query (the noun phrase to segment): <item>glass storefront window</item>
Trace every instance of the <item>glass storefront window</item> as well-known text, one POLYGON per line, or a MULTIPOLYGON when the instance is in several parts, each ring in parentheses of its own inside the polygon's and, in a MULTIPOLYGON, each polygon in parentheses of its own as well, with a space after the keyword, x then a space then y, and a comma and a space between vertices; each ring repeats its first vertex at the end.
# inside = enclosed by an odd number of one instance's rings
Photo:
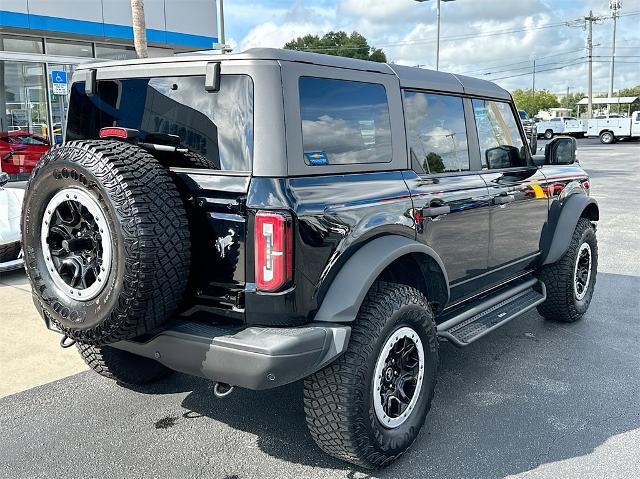
POLYGON ((3 159, 0 169, 8 173, 13 180, 19 180, 27 178, 41 156, 49 147, 49 137, 47 98, 45 86, 45 68, 43 63, 0 61, 0 155, 3 159))
POLYGON ((135 48, 127 46, 112 45, 96 44, 95 49, 96 58, 104 59, 119 60, 123 60, 132 59, 136 58, 135 48))
POLYGON ((93 57, 93 45, 89 42, 80 42, 50 39, 46 39, 46 46, 47 54, 77 57, 93 57))
POLYGON ((43 39, 34 37, 20 37, 8 35, 0 35, 0 51, 5 51, 25 53, 43 53, 43 39))

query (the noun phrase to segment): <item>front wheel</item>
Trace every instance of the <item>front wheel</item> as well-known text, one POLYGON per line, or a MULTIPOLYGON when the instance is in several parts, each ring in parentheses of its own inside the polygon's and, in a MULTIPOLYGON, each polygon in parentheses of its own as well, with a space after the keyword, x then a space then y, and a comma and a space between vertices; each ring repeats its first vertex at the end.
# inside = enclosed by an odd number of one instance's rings
POLYGON ((551 129, 547 129, 544 133, 544 138, 548 140, 552 139, 554 135, 553 131, 551 129))
POLYGON ((347 351, 336 361, 305 380, 304 389, 304 406, 307 422, 311 435, 320 448, 334 457, 368 468, 382 467, 390 463, 408 449, 418 435, 430 406, 435 387, 438 361, 438 343, 433 315, 426 299, 418 290, 404 285, 378 282, 373 285, 366 298, 354 323, 347 351))
POLYGON ((588 219, 580 218, 576 227, 569 247, 565 254, 555 263, 543 267, 540 274, 540 278, 547 288, 547 300, 538 306, 539 313, 546 319, 563 322, 575 322, 582 318, 589 306, 594 292, 596 280, 598 257, 597 241, 594 227, 588 219))

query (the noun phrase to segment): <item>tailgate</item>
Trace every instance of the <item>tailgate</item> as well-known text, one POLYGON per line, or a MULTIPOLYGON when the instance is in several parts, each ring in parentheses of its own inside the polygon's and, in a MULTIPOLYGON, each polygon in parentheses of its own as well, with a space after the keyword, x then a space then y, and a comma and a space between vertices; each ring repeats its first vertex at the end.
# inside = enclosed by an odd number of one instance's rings
POLYGON ((190 318, 212 320, 212 314, 231 320, 244 320, 244 291, 246 279, 245 273, 246 217, 245 203, 250 177, 244 176, 218 175, 212 172, 202 173, 187 172, 174 168, 172 172, 186 201, 190 225, 192 248, 192 257, 190 287, 181 316, 190 318))

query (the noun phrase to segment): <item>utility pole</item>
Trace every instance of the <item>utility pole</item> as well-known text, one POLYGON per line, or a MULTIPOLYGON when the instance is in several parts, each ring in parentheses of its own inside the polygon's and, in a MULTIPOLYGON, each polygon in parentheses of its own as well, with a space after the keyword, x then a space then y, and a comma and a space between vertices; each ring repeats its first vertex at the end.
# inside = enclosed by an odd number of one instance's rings
POLYGON ((532 91, 534 97, 535 95, 535 83, 536 65, 536 61, 537 60, 533 59, 532 79, 532 91))
POLYGON ((610 69, 609 96, 610 98, 613 97, 614 81, 615 48, 616 42, 616 30, 617 18, 620 10, 622 6, 622 0, 609 0, 609 6, 612 11, 613 24, 612 43, 612 49, 610 69))
POLYGON ((587 39, 588 59, 588 107, 587 118, 591 120, 593 113, 593 109, 592 100, 593 94, 592 83, 593 51, 592 30, 592 26, 593 22, 598 18, 593 16, 592 10, 589 11, 589 16, 584 18, 588 23, 588 35, 587 39))

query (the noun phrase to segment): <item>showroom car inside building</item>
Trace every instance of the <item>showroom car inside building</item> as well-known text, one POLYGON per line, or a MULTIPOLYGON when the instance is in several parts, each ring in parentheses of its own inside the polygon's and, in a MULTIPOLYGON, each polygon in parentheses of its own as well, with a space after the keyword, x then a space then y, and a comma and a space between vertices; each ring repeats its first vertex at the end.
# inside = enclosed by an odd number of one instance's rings
MULTIPOLYGON (((119 60, 135 58, 130 0, 3 0, 0 9, 0 170, 9 173, 12 181, 27 179, 38 157, 52 145, 62 142, 71 78, 76 65, 96 60, 119 60)), ((215 0, 146 0, 145 11, 149 56, 168 56, 179 53, 212 48, 217 41, 217 16, 215 0)))

